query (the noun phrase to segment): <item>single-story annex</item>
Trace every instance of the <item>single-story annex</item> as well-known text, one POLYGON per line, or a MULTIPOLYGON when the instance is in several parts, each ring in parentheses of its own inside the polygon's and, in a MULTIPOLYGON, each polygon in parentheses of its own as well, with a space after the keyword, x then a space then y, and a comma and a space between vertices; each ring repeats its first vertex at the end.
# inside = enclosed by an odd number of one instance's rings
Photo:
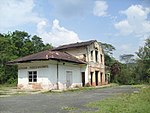
POLYGON ((107 84, 107 77, 105 73, 104 56, 102 48, 96 40, 92 40, 90 41, 84 42, 80 42, 66 45, 60 46, 51 50, 42 51, 35 54, 29 55, 9 62, 9 63, 18 65, 18 88, 23 89, 42 89, 46 90, 59 89, 64 89, 76 87, 89 86, 97 86, 107 84))

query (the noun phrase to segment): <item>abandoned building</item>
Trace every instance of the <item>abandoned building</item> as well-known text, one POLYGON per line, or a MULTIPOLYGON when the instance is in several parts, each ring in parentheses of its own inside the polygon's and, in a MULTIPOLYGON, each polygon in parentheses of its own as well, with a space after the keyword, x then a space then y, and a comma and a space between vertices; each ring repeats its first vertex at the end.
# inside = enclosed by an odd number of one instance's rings
POLYGON ((91 40, 91 41, 72 43, 74 44, 63 45, 53 49, 44 51, 34 54, 23 57, 10 62, 10 63, 19 65, 18 66, 18 88, 23 89, 43 89, 47 90, 56 89, 64 89, 76 87, 91 86, 95 86, 104 85, 108 83, 106 73, 105 75, 104 54, 102 48, 96 40, 91 40))

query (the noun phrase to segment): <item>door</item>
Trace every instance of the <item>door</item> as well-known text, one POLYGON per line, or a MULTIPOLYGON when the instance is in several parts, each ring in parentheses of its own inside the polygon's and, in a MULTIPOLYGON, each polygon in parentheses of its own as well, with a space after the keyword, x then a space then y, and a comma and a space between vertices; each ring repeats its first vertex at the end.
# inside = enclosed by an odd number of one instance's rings
POLYGON ((69 88, 72 84, 72 71, 66 71, 66 87, 69 88))
POLYGON ((82 72, 82 85, 84 88, 85 84, 85 72, 82 72))

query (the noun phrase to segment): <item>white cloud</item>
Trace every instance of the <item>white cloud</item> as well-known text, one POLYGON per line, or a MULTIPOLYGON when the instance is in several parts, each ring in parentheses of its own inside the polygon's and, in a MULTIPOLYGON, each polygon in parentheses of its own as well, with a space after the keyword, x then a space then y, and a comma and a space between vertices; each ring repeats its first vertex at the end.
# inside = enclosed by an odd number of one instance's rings
POLYGON ((93 9, 93 14, 96 16, 106 16, 107 15, 107 11, 106 13, 108 6, 106 2, 107 1, 95 1, 95 5, 93 9))
POLYGON ((80 40, 78 36, 78 34, 77 34, 73 31, 72 31, 60 26, 59 22, 56 18, 53 22, 52 27, 48 33, 45 29, 45 28, 47 25, 46 21, 43 21, 39 22, 38 26, 37 24, 37 32, 39 36, 43 38, 44 43, 52 43, 53 46, 58 46, 63 44, 67 44, 77 42, 81 41, 80 40))
POLYGON ((116 29, 119 29, 121 34, 125 35, 128 34, 132 33, 133 32, 132 27, 128 22, 127 20, 122 20, 124 21, 121 21, 115 24, 116 29))
POLYGON ((124 11, 119 12, 122 14, 125 14, 126 15, 126 19, 118 22, 114 24, 115 28, 120 31, 120 34, 123 35, 135 34, 137 36, 142 36, 148 33, 150 33, 150 21, 148 19, 148 15, 150 12, 150 8, 144 8, 143 6, 139 5, 133 5, 131 6, 127 9, 124 11))
POLYGON ((17 26, 22 25, 28 23, 37 23, 43 19, 39 17, 37 13, 33 12, 33 9, 35 5, 34 2, 34 0, 1 0, 0 7, 0 16, 1 14, 0 21, 0 31, 2 31, 2 32, 9 29, 10 28, 15 27, 19 27, 17 26))

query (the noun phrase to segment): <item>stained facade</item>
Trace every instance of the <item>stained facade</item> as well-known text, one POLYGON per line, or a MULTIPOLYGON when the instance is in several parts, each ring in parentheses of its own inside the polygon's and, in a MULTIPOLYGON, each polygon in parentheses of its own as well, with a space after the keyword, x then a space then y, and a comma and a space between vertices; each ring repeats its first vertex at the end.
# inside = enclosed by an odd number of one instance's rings
POLYGON ((107 80, 107 76, 105 76, 104 54, 102 49, 98 42, 95 40, 91 40, 91 41, 76 43, 60 46, 51 50, 49 50, 30 55, 26 56, 10 62, 12 64, 17 64, 18 66, 18 88, 23 89, 43 89, 47 90, 56 89, 64 89, 76 87, 91 86, 98 86, 103 85, 108 83, 107 80))
POLYGON ((97 86, 101 85, 108 84, 107 75, 106 77, 105 71, 104 54, 102 48, 99 43, 95 40, 91 40, 93 41, 82 42, 84 43, 78 43, 66 45, 61 46, 53 50, 57 50, 69 53, 70 54, 81 60, 86 62, 86 66, 85 67, 81 69, 82 83, 83 86, 88 85, 93 86, 97 86))

